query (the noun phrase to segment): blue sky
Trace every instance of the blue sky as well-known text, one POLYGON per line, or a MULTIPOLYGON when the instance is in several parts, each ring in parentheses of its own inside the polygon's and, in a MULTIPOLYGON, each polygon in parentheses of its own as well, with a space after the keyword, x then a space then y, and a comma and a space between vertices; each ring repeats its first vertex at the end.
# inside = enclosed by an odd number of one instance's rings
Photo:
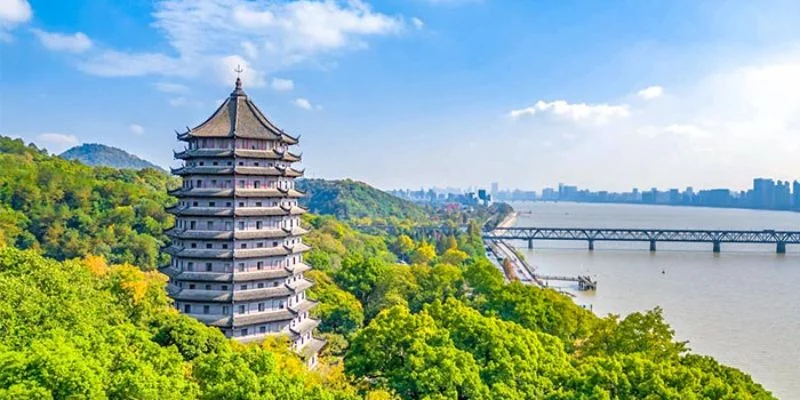
POLYGON ((746 187, 753 176, 800 177, 800 28, 800 3, 793 1, 494 1, 490 0, 284 1, 245 0, 85 1, 0 0, 0 134, 25 138, 56 152, 78 143, 97 142, 117 146, 162 165, 175 165, 171 150, 181 148, 172 131, 201 123, 232 89, 235 65, 243 65, 245 90, 277 125, 300 136, 308 176, 332 178, 352 177, 383 188, 486 185, 495 180, 505 187, 536 189, 562 182, 598 189, 626 190, 632 187, 746 187))

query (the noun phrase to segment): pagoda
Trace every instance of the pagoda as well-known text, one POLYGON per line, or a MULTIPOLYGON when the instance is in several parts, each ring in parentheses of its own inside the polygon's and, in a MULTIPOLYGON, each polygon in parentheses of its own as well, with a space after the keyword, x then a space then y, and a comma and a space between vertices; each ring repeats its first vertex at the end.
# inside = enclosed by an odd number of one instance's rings
POLYGON ((303 274, 312 268, 304 263, 303 256, 310 248, 301 241, 306 231, 300 225, 300 215, 306 211, 297 204, 303 194, 295 188, 295 178, 303 176, 303 171, 293 168, 292 164, 300 161, 301 156, 290 151, 291 146, 298 144, 298 137, 291 136, 271 123, 242 90, 241 80, 237 78, 234 91, 205 122, 182 133, 176 132, 178 140, 186 142, 185 150, 173 154, 175 158, 183 161, 180 168, 172 169, 172 174, 182 177, 182 187, 169 192, 179 200, 177 205, 168 210, 176 218, 176 225, 167 233, 172 242, 164 249, 171 256, 171 263, 160 270, 169 277, 168 292, 178 310, 211 326, 218 327, 227 336, 243 342, 258 341, 269 335, 289 335, 294 349, 313 367, 324 341, 314 338, 311 332, 320 322, 309 317, 309 312, 316 304, 306 298, 306 290, 313 285, 303 274))

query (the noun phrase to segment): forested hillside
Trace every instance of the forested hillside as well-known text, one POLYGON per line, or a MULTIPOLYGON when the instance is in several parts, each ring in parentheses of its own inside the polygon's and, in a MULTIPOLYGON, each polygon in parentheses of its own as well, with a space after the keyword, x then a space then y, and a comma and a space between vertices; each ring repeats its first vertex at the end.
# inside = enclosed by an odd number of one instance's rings
POLYGON ((410 220, 422 222, 427 218, 426 212, 422 207, 379 190, 364 183, 347 179, 341 180, 302 179, 298 181, 298 187, 309 194, 306 198, 304 203, 313 213, 331 215, 344 219, 399 220, 410 220))
MULTIPOLYGON (((320 303, 312 312, 322 320, 318 333, 329 339, 318 369, 310 372, 279 337, 260 344, 241 345, 224 338, 221 333, 175 311, 165 293, 166 276, 152 270, 161 257, 158 252, 163 229, 172 223, 163 208, 170 202, 165 189, 173 182, 164 174, 149 170, 139 172, 90 167, 50 156, 19 141, 0 138, 0 399, 118 398, 153 399, 406 399, 769 399, 774 398, 746 374, 705 357, 690 354, 686 343, 676 342, 659 309, 627 316, 599 318, 555 291, 503 280, 502 274, 484 257, 478 221, 469 218, 467 228, 448 235, 413 238, 397 233, 368 234, 333 216, 305 215, 302 223, 311 230, 304 240, 313 247, 304 260, 316 268, 305 275, 316 282, 308 295, 320 303)), ((423 209, 392 202, 380 213, 411 227, 423 209), (404 210, 392 217, 394 206, 404 210)), ((462 224, 466 214, 438 214, 447 224, 462 224)), ((337 199, 357 199, 363 196, 343 194, 327 198, 335 211, 337 199)))
POLYGON ((100 144, 90 143, 73 147, 62 153, 59 156, 65 159, 72 160, 76 160, 86 165, 93 166, 103 166, 124 169, 140 169, 151 168, 161 170, 161 168, 149 162, 118 148, 100 144))
POLYGON ((173 201, 166 193, 169 184, 178 185, 177 181, 163 173, 152 169, 138 170, 92 167, 50 155, 32 145, 26 145, 20 139, 0 138, 0 241, 19 248, 41 250, 45 255, 62 260, 91 254, 104 256, 113 263, 132 263, 144 269, 153 269, 166 257, 158 252, 166 239, 162 232, 173 224, 172 218, 163 209, 173 201))

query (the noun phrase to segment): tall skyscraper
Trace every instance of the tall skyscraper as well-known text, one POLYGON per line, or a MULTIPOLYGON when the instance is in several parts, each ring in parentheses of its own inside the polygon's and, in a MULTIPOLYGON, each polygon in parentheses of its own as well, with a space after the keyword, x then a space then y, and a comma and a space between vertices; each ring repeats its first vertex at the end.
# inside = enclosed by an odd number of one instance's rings
POLYGON ((306 231, 300 227, 299 217, 306 211, 298 206, 298 200, 303 194, 295 189, 294 179, 304 174, 291 166, 301 158, 288 150, 299 141, 272 124, 242 90, 241 81, 237 77, 235 89, 210 118, 198 126, 178 135, 178 139, 187 143, 185 150, 175 154, 175 158, 184 161, 183 166, 171 172, 182 177, 182 187, 170 193, 179 199, 179 203, 169 210, 176 218, 176 226, 167 233, 173 242, 165 251, 172 255, 171 263, 161 270, 169 277, 168 291, 179 311, 221 329, 226 336, 242 341, 256 341, 268 335, 284 334, 290 337, 294 348, 312 367, 324 342, 312 337, 312 330, 320 323, 308 316, 315 303, 307 299, 305 292, 313 284, 302 276, 311 267, 303 262, 303 254, 310 249, 300 238, 306 231))
POLYGON ((757 178, 753 180, 753 193, 752 206, 759 208, 764 208, 771 209, 776 207, 775 190, 775 183, 773 179, 757 178))
POLYGON ((496 197, 499 191, 499 186, 498 182, 492 182, 491 185, 491 195, 494 197, 496 197))
POLYGON ((793 208, 796 209, 800 210, 800 181, 795 180, 793 183, 793 208))

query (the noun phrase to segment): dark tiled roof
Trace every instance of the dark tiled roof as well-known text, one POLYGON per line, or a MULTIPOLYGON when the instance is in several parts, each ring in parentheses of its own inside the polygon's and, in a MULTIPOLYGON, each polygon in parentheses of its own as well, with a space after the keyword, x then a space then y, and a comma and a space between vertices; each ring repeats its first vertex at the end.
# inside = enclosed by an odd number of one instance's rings
POLYGON ((231 137, 256 139, 277 140, 290 145, 297 144, 298 139, 286 133, 272 123, 247 96, 239 86, 234 91, 206 121, 182 134, 177 135, 179 139, 184 140, 191 138, 198 138, 231 137))

